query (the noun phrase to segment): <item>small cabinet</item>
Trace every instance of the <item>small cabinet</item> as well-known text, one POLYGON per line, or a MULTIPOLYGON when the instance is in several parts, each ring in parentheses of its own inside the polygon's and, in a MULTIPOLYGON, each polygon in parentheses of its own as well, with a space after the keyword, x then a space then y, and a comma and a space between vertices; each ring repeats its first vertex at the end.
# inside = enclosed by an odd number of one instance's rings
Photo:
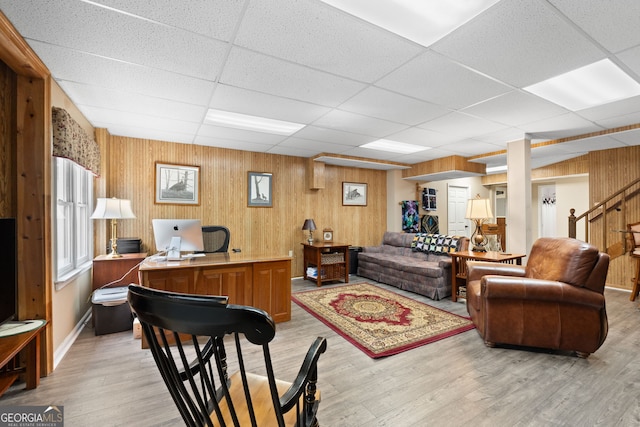
POLYGON ((349 274, 349 245, 329 242, 318 242, 313 244, 303 243, 303 256, 304 260, 303 264, 304 270, 303 275, 304 279, 315 281, 319 287, 323 282, 336 281, 343 281, 348 284, 349 274))

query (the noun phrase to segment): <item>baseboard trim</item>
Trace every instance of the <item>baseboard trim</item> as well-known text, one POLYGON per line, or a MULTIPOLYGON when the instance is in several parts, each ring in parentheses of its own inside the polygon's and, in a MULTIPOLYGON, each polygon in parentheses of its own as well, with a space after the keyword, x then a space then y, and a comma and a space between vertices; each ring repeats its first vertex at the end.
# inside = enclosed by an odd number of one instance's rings
POLYGON ((63 342, 54 353, 53 369, 54 371, 61 360, 62 360, 86 325, 88 321, 90 321, 92 311, 90 307, 85 314, 66 338, 63 342))

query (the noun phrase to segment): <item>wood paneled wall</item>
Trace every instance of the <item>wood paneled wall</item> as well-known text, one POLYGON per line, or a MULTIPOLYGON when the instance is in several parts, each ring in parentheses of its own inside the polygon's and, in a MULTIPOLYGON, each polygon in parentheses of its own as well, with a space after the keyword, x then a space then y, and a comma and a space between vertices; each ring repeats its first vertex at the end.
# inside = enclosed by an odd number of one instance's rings
POLYGON ((16 85, 16 75, 7 65, 0 61, 0 217, 12 217, 16 215, 15 196, 15 166, 16 162, 15 129, 16 120, 15 115, 16 85))
MULTIPOLYGON (((240 248, 243 252, 283 254, 293 251, 292 276, 302 276, 302 244, 307 235, 301 228, 305 218, 313 218, 318 228, 313 236, 321 240, 323 227, 333 228, 335 241, 359 246, 379 244, 386 229, 386 171, 326 165, 324 172, 325 188, 311 190, 307 172, 308 159, 304 158, 114 136, 100 129, 96 132, 107 167, 96 185, 96 197, 116 197, 130 199, 137 219, 119 221, 118 230, 119 237, 138 237, 142 239, 144 248, 151 253, 155 252, 151 219, 156 218, 199 218, 204 225, 226 225, 231 231, 230 248, 240 248), (154 204, 155 161, 200 167, 200 206, 154 204), (247 179, 249 171, 273 173, 273 208, 247 207, 247 179), (342 206, 342 181, 368 183, 368 206, 342 206)), ((96 255, 105 253, 107 221, 96 234, 96 255)))
MULTIPOLYGON (((589 152, 589 188, 591 205, 602 200, 634 180, 640 178, 640 145, 622 148, 589 152)), ((606 225, 599 221, 593 221, 590 232, 590 241, 600 247, 602 246, 602 227, 604 226, 609 246, 621 238, 621 234, 617 230, 626 230, 626 224, 640 221, 640 194, 636 193, 626 201, 626 219, 623 218, 623 212, 614 210, 608 212, 606 225)), ((626 289, 631 289, 631 279, 634 275, 633 268, 636 262, 626 254, 611 261, 608 274, 607 283, 626 289)), ((584 227, 584 223, 580 221, 577 226, 584 227)), ((583 212, 576 212, 577 216, 583 212)))

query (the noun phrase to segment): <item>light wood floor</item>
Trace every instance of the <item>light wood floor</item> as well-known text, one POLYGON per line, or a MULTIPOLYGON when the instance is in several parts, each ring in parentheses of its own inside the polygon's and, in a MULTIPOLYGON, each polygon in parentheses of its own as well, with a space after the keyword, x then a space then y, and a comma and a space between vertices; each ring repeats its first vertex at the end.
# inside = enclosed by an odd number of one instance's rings
MULTIPOLYGON (((292 380, 308 347, 315 336, 326 336, 329 348, 319 361, 319 384, 323 393, 319 419, 323 427, 422 426, 623 426, 640 425, 640 313, 638 302, 630 302, 628 293, 607 289, 606 294, 610 329, 608 338, 600 349, 585 360, 570 355, 499 348, 486 348, 475 330, 377 361, 371 359, 296 305, 292 303, 292 321, 278 325, 277 337, 271 346, 277 377, 292 380)), ((182 422, 160 377, 151 356, 129 332, 96 336, 88 325, 55 371, 41 381, 40 387, 29 392, 13 386, 0 400, 0 405, 64 405, 65 426, 175 426, 182 422)), ((467 315, 464 301, 432 301, 414 294, 398 291, 403 294, 461 315, 467 315)), ((314 289, 315 283, 293 280, 293 290, 314 289)))

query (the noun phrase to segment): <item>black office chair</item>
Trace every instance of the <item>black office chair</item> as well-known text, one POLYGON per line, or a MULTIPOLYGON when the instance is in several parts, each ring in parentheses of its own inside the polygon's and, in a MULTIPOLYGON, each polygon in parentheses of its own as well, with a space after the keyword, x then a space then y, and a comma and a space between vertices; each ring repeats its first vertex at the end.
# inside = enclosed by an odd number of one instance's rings
MULTIPOLYGON (((251 307, 228 304, 228 297, 182 294, 157 290, 130 284, 128 299, 141 324, 152 353, 166 385, 186 424, 190 426, 296 426, 313 427, 319 425, 316 416, 320 399, 317 387, 317 363, 320 355, 326 351, 326 339, 319 337, 312 343, 293 384, 275 379, 268 345, 275 335, 275 323, 265 311, 251 307), (266 377, 246 372, 242 349, 243 343, 261 345, 266 377), (225 342, 230 344, 232 339, 225 335, 232 335, 234 343, 227 354, 225 342), (229 377, 228 370, 238 370, 229 377)), ((258 354, 248 347, 247 354, 257 358, 258 354)), ((252 359, 249 365, 258 366, 252 359)))
POLYGON ((230 239, 230 232, 228 228, 223 226, 202 226, 204 249, 204 253, 224 252, 228 252, 228 250, 230 239))

